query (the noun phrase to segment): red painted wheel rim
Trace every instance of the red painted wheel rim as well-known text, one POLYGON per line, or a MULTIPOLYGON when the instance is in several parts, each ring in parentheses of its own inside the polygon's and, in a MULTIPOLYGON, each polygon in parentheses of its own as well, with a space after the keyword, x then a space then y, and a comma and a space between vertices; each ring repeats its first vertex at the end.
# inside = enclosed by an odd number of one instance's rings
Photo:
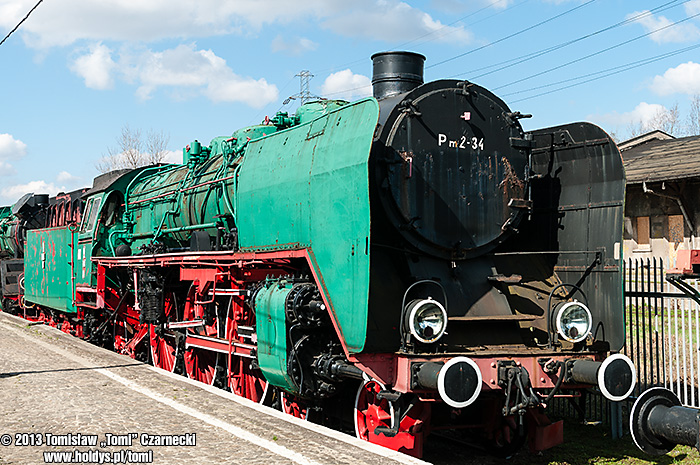
MULTIPOLYGON (((229 385, 233 393, 257 403, 261 403, 267 400, 268 386, 267 382, 263 377, 259 370, 254 370, 250 367, 251 363, 250 359, 244 357, 230 356, 229 369, 229 385)), ((234 305, 234 299, 238 299, 241 297, 232 297, 230 305, 226 325, 226 333, 228 338, 233 341, 240 342, 248 342, 238 334, 238 326, 255 326, 255 318, 253 312, 240 302, 234 305)))
MULTIPOLYGON (((214 383, 216 370, 217 358, 217 354, 214 352, 194 347, 188 347, 184 353, 184 362, 186 374, 190 378, 210 385, 214 383)), ((190 287, 184 306, 183 313, 183 321, 191 321, 202 317, 202 307, 198 308, 196 304, 196 289, 194 285, 190 287)), ((218 330, 218 320, 216 318, 212 324, 187 329, 189 333, 213 337, 219 337, 218 330)))
POLYGON ((167 371, 173 372, 175 367, 176 353, 176 344, 174 336, 164 333, 161 337, 157 333, 157 326, 151 324, 149 327, 149 336, 153 362, 154 366, 161 368, 167 371))
POLYGON ((282 411, 287 414, 304 420, 308 419, 308 408, 304 402, 294 396, 281 391, 280 396, 282 411))
POLYGON ((370 380, 361 385, 356 396, 355 407, 355 426, 356 436, 361 439, 368 441, 370 440, 370 431, 374 431, 378 426, 391 427, 393 422, 393 408, 389 402, 385 399, 378 399, 377 394, 385 388, 378 381, 370 380))
POLYGON ((196 380, 209 385, 213 384, 215 375, 217 358, 216 353, 198 348, 190 347, 184 353, 184 362, 186 372, 189 378, 196 380))
MULTIPOLYGON (((164 370, 171 372, 175 371, 177 344, 175 334, 167 329, 159 329, 157 325, 149 324, 149 336, 153 365, 164 370)), ((164 309, 167 322, 176 318, 177 312, 173 294, 171 293, 165 295, 164 304, 164 309)))
POLYGON ((232 360, 231 374, 231 378, 230 386, 233 393, 257 403, 263 402, 266 397, 268 387, 268 383, 249 368, 250 361, 244 358, 240 358, 237 360, 232 360))

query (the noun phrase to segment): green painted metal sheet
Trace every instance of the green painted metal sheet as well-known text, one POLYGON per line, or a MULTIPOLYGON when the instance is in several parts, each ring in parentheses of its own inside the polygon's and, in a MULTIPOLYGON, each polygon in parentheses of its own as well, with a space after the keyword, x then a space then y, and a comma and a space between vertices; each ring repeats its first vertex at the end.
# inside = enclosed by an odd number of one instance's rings
POLYGON ((257 346, 257 359, 261 370, 268 381, 274 385, 294 392, 297 390, 287 371, 287 345, 285 304, 287 296, 292 288, 292 284, 276 281, 267 283, 266 287, 260 290, 255 298, 257 346))
POLYGON ((56 228, 28 231, 25 252, 25 298, 27 302, 39 304, 69 313, 73 313, 77 311, 73 301, 73 290, 74 282, 71 269, 72 257, 72 238, 73 232, 67 227, 56 228))
POLYGON ((11 256, 15 255, 15 249, 12 238, 11 224, 14 219, 11 214, 11 206, 0 207, 0 257, 11 256))
POLYGON ((317 274, 348 349, 352 352, 362 352, 366 335, 369 286, 369 255, 370 217, 368 163, 374 131, 378 120, 379 108, 375 99, 365 99, 342 107, 308 123, 250 142, 239 174, 236 205, 239 222, 239 239, 242 250, 277 250, 293 248, 308 248, 317 274))

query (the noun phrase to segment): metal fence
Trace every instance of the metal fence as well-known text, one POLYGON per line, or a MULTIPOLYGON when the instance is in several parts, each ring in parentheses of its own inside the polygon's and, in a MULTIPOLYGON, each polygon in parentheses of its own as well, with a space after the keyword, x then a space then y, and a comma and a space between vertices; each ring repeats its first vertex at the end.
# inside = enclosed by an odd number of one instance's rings
POLYGON ((654 259, 648 260, 634 260, 630 259, 624 265, 625 324, 627 337, 623 352, 632 359, 637 370, 638 382, 633 394, 635 397, 649 387, 663 384, 666 377, 666 355, 664 351, 665 330, 664 319, 666 313, 664 309, 664 270, 663 261, 654 259))
POLYGON ((578 402, 562 402, 553 408, 556 415, 609 424, 614 437, 620 437, 626 428, 627 414, 637 396, 650 387, 663 386, 673 391, 685 406, 700 407, 700 303, 700 283, 696 280, 667 279, 664 262, 658 259, 629 259, 624 264, 624 313, 626 332, 626 343, 622 352, 631 358, 637 370, 638 382, 633 393, 628 401, 617 403, 610 402, 598 393, 592 392, 578 402), (684 288, 684 293, 677 286, 684 288))
POLYGON ((627 343, 624 351, 634 362, 638 372, 638 384, 635 395, 652 386, 663 386, 673 391, 685 406, 700 407, 698 388, 700 384, 700 305, 696 302, 699 286, 697 280, 667 278, 662 260, 628 260, 625 266, 625 313, 627 333, 627 343))

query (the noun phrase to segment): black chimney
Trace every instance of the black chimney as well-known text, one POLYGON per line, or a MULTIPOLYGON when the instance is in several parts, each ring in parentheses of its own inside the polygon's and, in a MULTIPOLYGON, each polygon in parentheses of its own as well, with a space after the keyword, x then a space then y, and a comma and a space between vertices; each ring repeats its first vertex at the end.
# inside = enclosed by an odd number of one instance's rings
POLYGON ((423 84, 423 69, 425 58, 423 55, 412 52, 400 51, 394 52, 382 52, 374 54, 371 58, 373 62, 373 74, 372 81, 374 98, 380 99, 407 92, 423 84))

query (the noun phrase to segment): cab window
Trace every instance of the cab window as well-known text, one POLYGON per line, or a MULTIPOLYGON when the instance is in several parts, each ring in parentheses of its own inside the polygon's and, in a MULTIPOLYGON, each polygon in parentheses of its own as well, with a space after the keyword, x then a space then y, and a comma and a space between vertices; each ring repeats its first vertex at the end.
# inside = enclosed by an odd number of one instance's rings
POLYGON ((98 215, 99 209, 101 202, 101 198, 91 198, 88 202, 85 212, 80 230, 81 233, 91 231, 94 229, 95 223, 98 215))

